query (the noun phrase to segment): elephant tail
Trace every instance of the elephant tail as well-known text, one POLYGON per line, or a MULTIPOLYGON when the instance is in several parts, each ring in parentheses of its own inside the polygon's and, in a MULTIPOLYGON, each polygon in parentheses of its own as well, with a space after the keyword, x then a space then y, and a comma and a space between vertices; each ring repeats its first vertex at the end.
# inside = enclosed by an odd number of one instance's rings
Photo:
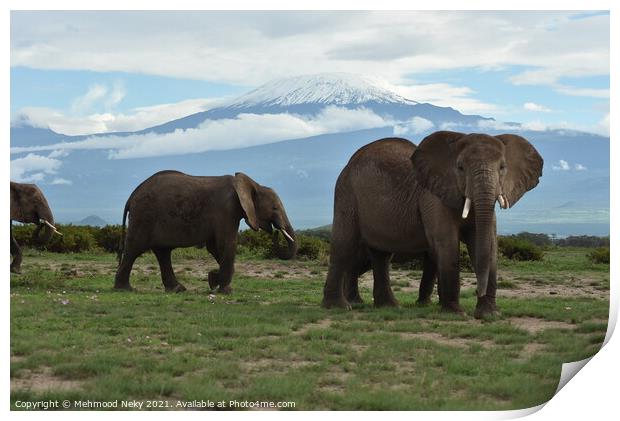
POLYGON ((129 212, 129 201, 128 199, 124 208, 122 222, 121 236, 120 237, 118 250, 117 255, 117 259, 120 266, 124 249, 125 241, 126 224, 127 216, 129 212))

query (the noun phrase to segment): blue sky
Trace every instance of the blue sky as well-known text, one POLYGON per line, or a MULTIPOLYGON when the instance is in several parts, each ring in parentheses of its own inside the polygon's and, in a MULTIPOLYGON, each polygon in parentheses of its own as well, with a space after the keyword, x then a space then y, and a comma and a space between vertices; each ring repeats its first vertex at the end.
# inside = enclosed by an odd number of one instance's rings
POLYGON ((113 12, 11 12, 11 118, 26 116, 31 122, 69 134, 137 130, 212 107, 261 84, 282 77, 319 72, 344 72, 368 74, 384 80, 394 91, 410 99, 453 107, 464 113, 494 117, 500 121, 518 121, 539 129, 563 127, 607 134, 609 117, 609 15, 605 12, 475 12, 113 12))

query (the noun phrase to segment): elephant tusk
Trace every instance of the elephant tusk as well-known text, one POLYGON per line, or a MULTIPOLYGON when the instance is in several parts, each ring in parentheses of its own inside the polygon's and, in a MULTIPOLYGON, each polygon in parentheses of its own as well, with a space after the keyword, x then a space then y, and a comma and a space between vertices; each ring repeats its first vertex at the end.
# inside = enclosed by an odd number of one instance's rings
POLYGON ((40 223, 42 223, 48 226, 52 229, 54 233, 59 235, 62 236, 64 235, 58 231, 57 228, 46 220, 44 219, 40 219, 40 223))
POLYGON ((505 196, 503 196, 506 204, 505 209, 508 209, 510 206, 510 204, 508 200, 505 196))
POLYGON ((280 230, 285 237, 290 241, 294 243, 295 241, 282 227, 280 230))
POLYGON ((468 197, 466 197, 466 198, 462 213, 462 218, 465 219, 466 219, 469 213, 471 205, 471 199, 468 197))
POLYGON ((501 208, 506 209, 506 203, 502 194, 501 193, 498 197, 498 200, 501 208))

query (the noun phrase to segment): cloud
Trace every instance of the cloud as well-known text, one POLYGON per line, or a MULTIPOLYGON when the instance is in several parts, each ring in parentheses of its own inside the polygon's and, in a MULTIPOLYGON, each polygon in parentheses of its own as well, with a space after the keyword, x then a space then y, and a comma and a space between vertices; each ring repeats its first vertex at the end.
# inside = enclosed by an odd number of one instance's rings
POLYGON ((184 12, 138 11, 16 11, 11 14, 11 65, 43 69, 65 69, 138 73, 239 84, 257 85, 272 79, 302 72, 358 72, 362 66, 366 73, 381 75, 394 83, 402 83, 411 75, 439 70, 470 69, 490 70, 516 66, 526 69, 513 78, 513 83, 553 85, 561 82, 563 78, 609 75, 609 52, 610 20, 608 14, 597 14, 574 20, 579 11, 342 11, 318 12, 296 11, 188 11, 184 12))
POLYGON ((557 170, 566 171, 570 170, 570 166, 567 161, 563 160, 561 160, 557 163, 560 165, 553 165, 552 168, 553 170, 557 170))
POLYGON ((476 92, 470 88, 465 86, 456 86, 445 83, 417 84, 410 85, 398 84, 390 84, 385 81, 385 87, 393 91, 406 98, 424 103, 430 103, 434 105, 454 108, 466 114, 487 114, 496 113, 501 109, 498 105, 485 102, 476 99, 472 97, 476 92))
POLYGON ((528 111, 541 112, 549 112, 552 110, 542 105, 532 102, 527 102, 523 104, 523 108, 528 111))
MULTIPOLYGON (((224 102, 227 98, 210 98, 206 99, 191 99, 173 103, 133 108, 129 113, 111 112, 82 115, 68 114, 59 110, 41 107, 25 107, 19 110, 17 114, 13 119, 13 124, 18 121, 26 121, 31 125, 35 127, 49 128, 58 133, 69 135, 79 135, 101 133, 136 131, 162 124, 166 122, 209 109, 224 102)), ((120 93, 109 96, 114 100, 118 100, 120 93)))
POLYGON ((349 109, 332 106, 328 106, 315 116, 305 117, 286 113, 278 114, 241 114, 232 119, 206 120, 197 127, 183 130, 178 129, 173 132, 161 134, 151 132, 126 136, 109 135, 105 136, 92 136, 80 141, 30 147, 11 147, 11 153, 19 153, 49 150, 53 151, 61 150, 98 149, 108 150, 110 159, 122 159, 206 152, 206 151, 235 149, 324 134, 388 126, 394 124, 365 108, 349 109))
POLYGON ((394 125, 393 131, 394 135, 399 136, 407 134, 420 134, 428 131, 434 127, 434 123, 429 120, 416 116, 401 124, 394 125))
POLYGON ((56 174, 57 171, 62 164, 60 160, 36 154, 30 153, 23 157, 10 161, 10 175, 12 180, 19 182, 40 182, 48 175, 56 174))
POLYGON ((105 98, 108 91, 107 87, 100 84, 96 84, 92 85, 84 95, 74 99, 72 103, 71 108, 74 113, 81 113, 92 108, 96 103, 105 98))
POLYGON ((62 178, 58 177, 60 178, 54 178, 50 183, 50 184, 55 185, 71 185, 72 183, 72 181, 62 178))
POLYGON ((559 160, 557 165, 552 165, 552 169, 558 171, 569 171, 572 169, 576 171, 584 171, 588 169, 583 165, 579 163, 577 163, 573 166, 571 168, 571 166, 567 161, 563 160, 559 160))

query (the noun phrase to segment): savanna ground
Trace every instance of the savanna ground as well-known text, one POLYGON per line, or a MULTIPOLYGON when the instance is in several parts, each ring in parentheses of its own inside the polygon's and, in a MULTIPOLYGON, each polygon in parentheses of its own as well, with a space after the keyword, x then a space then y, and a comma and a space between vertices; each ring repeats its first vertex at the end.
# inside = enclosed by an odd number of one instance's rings
MULTIPOLYGON (((402 307, 394 309, 373 309, 370 273, 363 276, 360 289, 366 302, 350 311, 320 309, 326 262, 261 260, 238 256, 232 296, 211 295, 205 277, 216 264, 202 249, 175 250, 173 261, 177 276, 189 291, 179 294, 164 294, 155 257, 147 254, 137 261, 131 279, 137 293, 111 291, 116 264, 113 254, 60 254, 27 250, 20 275, 11 274, 11 401, 53 400, 160 400, 175 408, 177 402, 197 400, 293 401, 297 410, 367 410, 516 409, 534 406, 551 399, 558 385, 562 363, 586 358, 598 352, 606 333, 609 301, 609 264, 592 264, 586 257, 587 249, 558 248, 547 251, 543 262, 517 262, 501 259, 498 301, 502 316, 487 322, 440 313, 437 305, 415 306, 420 271, 392 270, 393 287, 402 307)), ((474 274, 462 273, 462 304, 470 316, 475 306, 474 274)))

